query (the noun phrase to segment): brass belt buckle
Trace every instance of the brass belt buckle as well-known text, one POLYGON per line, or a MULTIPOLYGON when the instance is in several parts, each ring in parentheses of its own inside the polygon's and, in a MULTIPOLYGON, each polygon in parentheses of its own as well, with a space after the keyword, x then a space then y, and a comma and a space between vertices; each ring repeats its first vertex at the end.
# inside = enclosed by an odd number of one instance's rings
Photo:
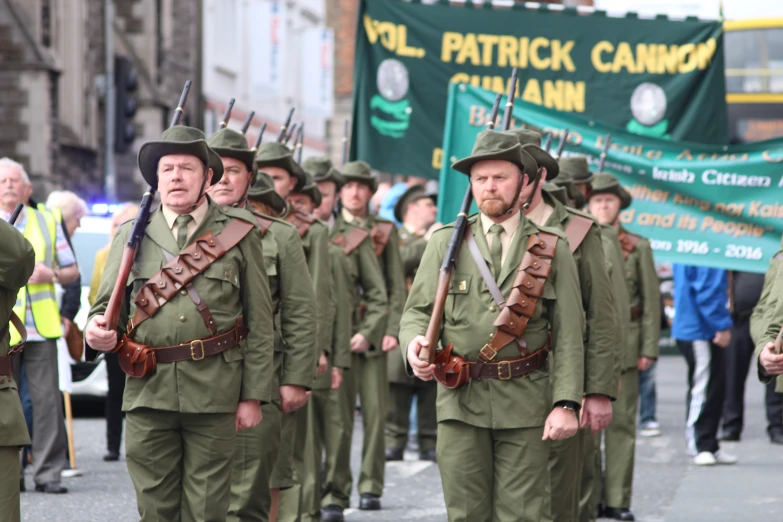
POLYGON ((496 357, 498 352, 494 351, 495 350, 488 345, 490 344, 485 344, 480 351, 479 354, 484 356, 486 360, 482 362, 487 362, 491 361, 496 357))
POLYGON ((190 346, 191 356, 192 360, 197 361, 204 359, 205 357, 204 345, 202 340, 195 340, 190 342, 190 346), (195 350, 196 345, 200 347, 201 351, 200 357, 197 357, 195 350))
POLYGON ((512 376, 511 371, 512 373, 510 361, 500 361, 497 363, 498 373, 498 379, 502 381, 509 381, 512 376), (505 367, 507 368, 508 376, 503 378, 501 369, 505 367))

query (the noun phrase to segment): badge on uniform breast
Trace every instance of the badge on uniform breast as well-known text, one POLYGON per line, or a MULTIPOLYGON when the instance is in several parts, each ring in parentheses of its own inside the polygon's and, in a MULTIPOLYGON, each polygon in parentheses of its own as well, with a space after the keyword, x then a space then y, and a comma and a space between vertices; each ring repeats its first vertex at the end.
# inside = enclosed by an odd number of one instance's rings
POLYGON ((462 291, 466 291, 467 289, 467 282, 463 280, 464 281, 460 281, 459 286, 459 290, 462 291))

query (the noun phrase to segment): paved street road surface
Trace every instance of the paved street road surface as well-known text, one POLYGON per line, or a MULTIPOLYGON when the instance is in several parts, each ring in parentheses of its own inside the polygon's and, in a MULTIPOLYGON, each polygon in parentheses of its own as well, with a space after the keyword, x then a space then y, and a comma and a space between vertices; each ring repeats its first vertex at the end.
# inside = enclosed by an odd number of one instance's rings
MULTIPOLYGON (((684 445, 684 405, 686 366, 680 357, 672 356, 661 359, 658 369, 658 415, 665 434, 660 438, 640 439, 637 448, 633 510, 640 522, 734 522, 746 520, 783 521, 783 447, 770 445, 766 436, 763 408, 763 389, 752 373, 748 380, 746 425, 742 443, 725 444, 723 449, 740 457, 739 465, 706 469, 689 464, 684 445)), ((84 473, 83 477, 62 479, 71 493, 59 496, 28 492, 22 495, 22 519, 27 522, 133 522, 138 520, 134 492, 123 461, 116 463, 105 463, 101 460, 105 446, 103 419, 77 419, 75 423, 78 466, 84 473)), ((413 521, 440 522, 447 520, 437 465, 415 461, 417 454, 409 453, 404 462, 390 464, 387 468, 386 492, 383 498, 383 512, 346 511, 347 521, 413 521)), ((354 470, 358 470, 361 436, 358 430, 354 437, 353 460, 354 470)), ((27 487, 32 490, 32 479, 28 474, 27 487)), ((359 499, 354 492, 353 506, 359 499)))

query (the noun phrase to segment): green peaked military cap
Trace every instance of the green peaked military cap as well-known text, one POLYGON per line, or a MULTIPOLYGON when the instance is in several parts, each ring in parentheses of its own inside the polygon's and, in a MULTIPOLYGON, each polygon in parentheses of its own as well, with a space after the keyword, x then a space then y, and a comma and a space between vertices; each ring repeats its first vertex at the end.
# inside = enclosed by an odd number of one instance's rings
POLYGON ((224 128, 216 132, 209 138, 208 143, 211 149, 221 157, 227 157, 236 159, 242 162, 252 174, 251 186, 255 182, 257 173, 254 162, 255 153, 248 146, 247 140, 244 134, 235 130, 224 128))
POLYGON ((316 185, 312 175, 309 172, 305 171, 306 182, 303 186, 299 187, 294 190, 295 193, 300 193, 309 196, 313 201, 316 207, 320 207, 322 200, 322 196, 319 189, 316 185))
POLYGON ((547 152, 540 147, 541 141, 541 135, 537 132, 526 129, 514 129, 516 130, 505 131, 516 136, 524 151, 530 154, 536 161, 539 167, 544 167, 547 171, 547 181, 552 181, 558 176, 559 168, 557 161, 547 152))
POLYGON ((561 172, 568 176, 574 184, 580 184, 591 183, 593 180, 593 173, 590 171, 586 156, 577 155, 579 156, 569 156, 560 159, 560 166, 561 172))
POLYGON ((269 175, 263 171, 259 171, 255 181, 248 191, 247 195, 248 199, 258 201, 267 205, 271 208, 279 215, 283 213, 287 208, 287 204, 284 198, 275 191, 273 181, 269 175))
POLYGON ((524 151, 516 136, 512 134, 490 130, 484 130, 479 133, 474 144, 471 155, 456 162, 452 165, 452 169, 470 175, 470 171, 475 163, 487 160, 500 160, 510 162, 518 166, 523 173, 527 173, 531 178, 537 175, 538 165, 535 160, 528 152, 524 151))
POLYGON ((371 167, 367 162, 361 161, 348 162, 344 165, 341 173, 346 182, 356 181, 368 185, 373 193, 375 193, 378 187, 377 179, 372 174, 371 167))
POLYGON ((141 146, 138 156, 138 164, 142 175, 149 185, 156 189, 158 185, 158 164, 161 158, 167 155, 184 154, 195 156, 214 171, 211 184, 216 184, 223 176, 223 168, 221 159, 208 145, 204 133, 199 129, 187 126, 177 125, 166 130, 162 133, 160 139, 156 141, 149 141, 141 146))
POLYGON ((304 174, 304 170, 295 163, 292 152, 286 145, 276 142, 267 142, 260 145, 255 155, 255 164, 259 171, 263 171, 265 167, 278 167, 285 170, 297 179, 297 186, 302 186, 306 181, 304 174))
POLYGON ((325 156, 314 156, 306 159, 302 165, 306 172, 310 173, 313 177, 314 182, 330 181, 335 183, 338 191, 345 183, 345 180, 337 169, 333 165, 332 160, 325 156))
POLYGON ((616 177, 608 173, 596 173, 592 182, 592 190, 590 194, 590 197, 601 194, 613 194, 620 198, 621 204, 621 210, 628 208, 631 204, 632 198, 629 192, 624 188, 620 184, 616 177))
POLYGON ((435 203, 437 203, 437 194, 427 192, 425 184, 417 184, 408 188, 399 198, 395 204, 393 209, 395 219, 399 222, 403 222, 404 214, 408 204, 423 199, 429 198, 435 203))

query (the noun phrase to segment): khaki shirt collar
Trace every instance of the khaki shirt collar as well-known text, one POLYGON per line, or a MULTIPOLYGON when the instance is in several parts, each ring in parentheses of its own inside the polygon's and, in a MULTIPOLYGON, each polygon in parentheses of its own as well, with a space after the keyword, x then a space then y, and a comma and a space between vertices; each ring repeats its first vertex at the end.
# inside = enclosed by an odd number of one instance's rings
MULTIPOLYGON (((193 219, 193 228, 195 229, 199 227, 207 214, 209 207, 207 198, 204 198, 204 201, 195 209, 189 213, 193 219)), ((161 204, 161 210, 164 218, 170 230, 173 230, 175 224, 175 220, 180 215, 161 204)))
MULTIPOLYGON (((502 226, 507 237, 512 238, 519 226, 521 221, 521 212, 517 212, 510 218, 499 224, 502 226)), ((480 213, 482 229, 485 236, 488 236, 489 230, 495 223, 491 218, 482 213, 480 213)))
POLYGON ((538 205, 525 216, 530 221, 539 226, 545 226, 549 217, 554 213, 554 207, 546 202, 542 197, 542 202, 538 205))
POLYGON ((342 207, 341 214, 344 220, 348 223, 355 223, 361 226, 365 226, 366 222, 366 218, 360 218, 354 215, 348 210, 342 207))

